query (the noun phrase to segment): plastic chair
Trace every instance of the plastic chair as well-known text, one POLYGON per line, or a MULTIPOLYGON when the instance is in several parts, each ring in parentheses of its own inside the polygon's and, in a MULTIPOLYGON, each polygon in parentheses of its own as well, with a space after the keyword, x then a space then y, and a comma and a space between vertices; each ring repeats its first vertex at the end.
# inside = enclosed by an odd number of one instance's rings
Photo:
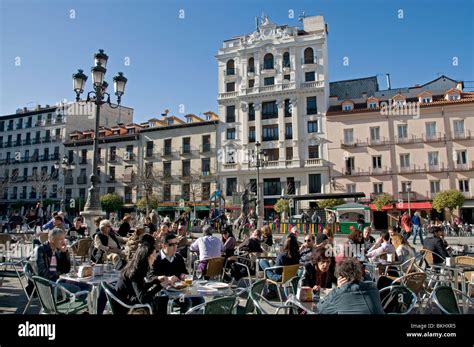
POLYGON ((278 293, 280 301, 281 302, 283 302, 283 299, 281 295, 281 290, 297 273, 300 266, 299 264, 294 264, 296 265, 281 266, 277 266, 269 267, 268 268, 264 270, 264 277, 267 282, 276 285, 278 289, 278 293), (282 269, 282 277, 280 281, 275 281, 268 278, 267 275, 268 271, 274 271, 278 269, 282 269))
POLYGON ((404 286, 400 285, 394 285, 381 289, 379 292, 383 309, 386 314, 409 314, 413 310, 415 306, 417 301, 417 297, 415 293, 408 288, 404 286))
POLYGON ((469 297, 460 291, 451 287, 447 286, 437 286, 433 291, 430 298, 430 301, 435 303, 435 304, 440 310, 444 314, 452 315, 453 314, 468 314, 469 308, 470 306, 474 306, 474 301, 469 297), (461 301, 466 300, 468 304, 467 306, 462 305, 461 309, 459 302, 463 302, 461 301))
POLYGON ((59 284, 38 276, 33 276, 32 279, 35 285, 42 308, 41 313, 46 314, 74 314, 83 312, 88 309, 87 299, 88 291, 82 291, 74 293, 70 292, 59 284), (58 289, 65 296, 65 299, 61 301, 57 300, 58 289), (85 298, 78 298, 84 294, 85 298))
POLYGON ((106 282, 102 282, 101 285, 106 294, 107 300, 111 309, 113 314, 128 314, 138 310, 145 310, 148 314, 152 314, 152 307, 148 304, 137 304, 133 305, 127 304, 118 298, 115 289, 106 282))
POLYGON ((186 315, 196 313, 194 312, 202 311, 203 314, 232 314, 234 310, 236 303, 236 296, 229 296, 227 297, 221 297, 193 307, 185 313, 186 315))
MULTIPOLYGON (((213 258, 203 259, 208 262, 207 263, 206 271, 205 276, 209 278, 219 277, 221 279, 223 275, 223 274, 225 259, 224 257, 215 257, 213 258)), ((194 264, 194 273, 196 273, 196 270, 198 265, 201 261, 202 260, 197 260, 194 264)))
POLYGON ((74 243, 73 243, 71 247, 74 253, 74 256, 79 257, 80 257, 83 262, 89 255, 90 249, 92 245, 92 239, 88 238, 84 238, 79 240, 74 243))

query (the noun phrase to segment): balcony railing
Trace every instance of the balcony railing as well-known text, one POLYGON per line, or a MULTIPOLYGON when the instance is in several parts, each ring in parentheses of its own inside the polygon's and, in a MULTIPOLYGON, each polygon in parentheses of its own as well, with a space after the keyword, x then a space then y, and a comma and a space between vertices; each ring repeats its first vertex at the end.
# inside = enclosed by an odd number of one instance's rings
POLYGON ((24 139, 23 141, 23 145, 30 145, 31 143, 31 139, 24 139))
POLYGON ((126 161, 132 161, 136 160, 136 156, 135 153, 131 152, 126 152, 123 157, 123 160, 126 161))
POLYGON ((64 181, 65 185, 72 185, 74 181, 73 178, 74 177, 68 176, 67 176, 64 181))
POLYGON ((448 166, 443 163, 440 163, 436 165, 422 164, 424 165, 412 165, 407 167, 403 166, 399 166, 398 168, 398 172, 401 173, 416 173, 437 172, 444 172, 449 171, 449 170, 448 166))
POLYGON ((324 85, 324 81, 312 81, 310 82, 306 82, 300 83, 300 88, 304 89, 313 88, 322 88, 324 85))
POLYGON ((403 200, 406 201, 408 200, 408 196, 410 195, 410 200, 412 201, 416 200, 422 196, 419 193, 412 191, 410 192, 399 192, 398 194, 398 198, 403 200))
POLYGON ((353 169, 344 168, 340 171, 342 172, 344 176, 368 176, 385 175, 389 175, 393 173, 391 169, 392 168, 390 168, 386 166, 382 168, 351 168, 353 169))
POLYGON ((417 143, 419 143, 423 141, 422 138, 418 137, 414 135, 410 135, 412 136, 402 137, 396 137, 396 143, 399 145, 417 143))
POLYGON ((436 142, 445 141, 446 139, 446 135, 439 132, 435 132, 437 133, 424 133, 423 136, 423 141, 426 142, 436 142))
POLYGON ((235 68, 227 68, 227 69, 222 72, 224 72, 224 76, 235 76, 237 73, 237 69, 235 68))
POLYGON ((317 58, 315 57, 311 57, 313 58, 302 58, 301 60, 301 64, 304 65, 308 65, 317 64, 317 58))
POLYGON ((377 139, 371 139, 367 138, 366 143, 369 144, 367 145, 372 147, 377 146, 383 146, 388 145, 390 144, 390 140, 388 138, 384 137, 377 139))
POLYGON ((459 164, 455 164, 455 171, 463 171, 474 170, 474 161, 469 162, 471 163, 459 164))
POLYGON ((210 153, 212 150, 211 144, 204 144, 200 146, 200 152, 203 153, 210 153))
POLYGON ((367 146, 367 142, 365 142, 359 139, 353 139, 352 141, 346 140, 342 140, 340 141, 341 145, 342 148, 346 148, 359 147, 367 146))
POLYGON ((87 177, 85 176, 80 176, 78 177, 77 178, 77 184, 86 184, 87 182, 87 177))
POLYGON ((470 130, 466 130, 464 131, 454 131, 452 132, 452 136, 453 140, 467 140, 471 139, 471 132, 470 130))
POLYGON ((25 193, 20 193, 19 198, 22 199, 26 199, 27 198, 27 194, 25 193))
POLYGON ((131 174, 123 174, 123 182, 126 183, 131 183, 133 181, 134 177, 134 173, 129 173, 131 174))
POLYGON ((190 145, 188 146, 184 146, 180 147, 180 155, 191 155, 192 153, 192 149, 190 145))
POLYGON ((223 169, 226 170, 237 170, 239 167, 240 166, 236 163, 224 163, 223 165, 223 169))
POLYGON ((166 147, 162 149, 162 156, 165 157, 169 157, 174 156, 174 153, 171 147, 166 147))
POLYGON ((305 167, 322 166, 323 166, 323 159, 319 158, 312 158, 310 159, 306 159, 305 162, 305 167))

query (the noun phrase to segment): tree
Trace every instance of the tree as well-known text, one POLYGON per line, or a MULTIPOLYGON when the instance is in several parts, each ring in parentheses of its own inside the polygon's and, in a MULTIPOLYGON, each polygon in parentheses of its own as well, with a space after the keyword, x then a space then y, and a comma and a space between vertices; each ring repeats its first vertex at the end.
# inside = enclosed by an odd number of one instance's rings
POLYGON ((281 215, 284 212, 288 213, 289 211, 289 201, 286 199, 280 198, 273 207, 273 208, 277 213, 281 215))
POLYGON ((322 209, 328 208, 332 208, 339 205, 343 204, 346 202, 342 199, 338 198, 336 199, 330 199, 318 200, 317 203, 319 208, 324 208, 322 209))
POLYGON ((41 170, 40 174, 37 171, 32 174, 31 178, 32 186, 32 190, 38 194, 39 192, 39 198, 42 205, 43 205, 43 198, 45 197, 47 190, 47 186, 51 179, 51 176, 45 171, 41 170))
MULTIPOLYGON (((150 198, 155 192, 159 194, 159 192, 162 188, 162 181, 161 177, 164 177, 160 171, 155 170, 151 167, 145 167, 145 170, 138 169, 138 172, 133 172, 130 178, 129 186, 137 188, 137 195, 143 195, 139 200, 144 199, 145 207, 139 209, 145 210, 147 216, 149 214, 150 204, 150 198)), ((157 201, 159 201, 158 196, 159 195, 155 195, 157 201)))
POLYGON ((158 196, 153 194, 148 197, 148 202, 147 200, 145 196, 144 196, 137 200, 137 201, 136 205, 139 210, 146 211, 149 209, 156 209, 159 205, 159 200, 158 196))
POLYGON ((372 203, 374 204, 377 210, 377 211, 381 211, 383 207, 390 204, 391 202, 391 197, 389 194, 383 193, 377 196, 372 203))
POLYGON ((121 197, 114 193, 109 193, 101 197, 100 201, 103 209, 108 213, 112 212, 119 211, 123 205, 123 201, 121 197))
POLYGON ((440 212, 447 210, 452 214, 453 210, 460 207, 464 204, 464 197, 462 193, 457 190, 448 190, 437 193, 433 201, 433 208, 440 212))

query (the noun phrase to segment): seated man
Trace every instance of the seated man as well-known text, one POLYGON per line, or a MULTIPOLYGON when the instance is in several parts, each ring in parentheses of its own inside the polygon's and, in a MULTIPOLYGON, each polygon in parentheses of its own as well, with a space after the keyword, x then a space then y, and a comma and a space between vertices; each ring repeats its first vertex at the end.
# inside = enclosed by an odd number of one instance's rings
POLYGON ((186 268, 185 262, 182 256, 176 252, 178 243, 178 239, 176 235, 168 232, 161 237, 161 250, 154 262, 152 269, 155 276, 165 276, 170 277, 170 281, 174 283, 179 280, 183 280, 188 272, 186 268))
POLYGON ((66 226, 64 223, 63 219, 60 215, 55 212, 55 214, 51 220, 47 223, 42 226, 42 229, 45 230, 49 230, 55 228, 59 228, 63 230, 64 231, 66 230, 66 226))
POLYGON ((94 247, 92 253, 92 261, 98 264, 104 263, 106 260, 111 261, 116 268, 121 268, 122 264, 123 266, 122 259, 124 262, 126 256, 124 252, 121 247, 121 243, 128 241, 126 238, 122 238, 111 231, 111 223, 105 219, 100 221, 99 228, 99 232, 94 235, 93 239, 93 243, 94 247))
POLYGON ((372 258, 375 260, 379 260, 383 256, 387 254, 391 254, 393 255, 393 259, 395 259, 395 253, 396 255, 395 249, 391 243, 390 242, 390 235, 388 231, 382 231, 379 238, 366 255, 367 258, 372 258))
POLYGON ((444 259, 450 256, 446 246, 446 244, 442 237, 443 237, 444 233, 442 227, 435 226, 430 228, 429 232, 429 236, 425 239, 423 244, 424 248, 432 252, 434 252, 433 257, 433 264, 440 264, 444 262, 444 259))
POLYGON ((304 241, 299 250, 300 254, 300 264, 304 265, 308 264, 312 262, 313 254, 314 249, 315 251, 315 239, 314 235, 310 234, 309 234, 305 236, 304 241))
POLYGON ((192 243, 190 247, 190 251, 199 253, 199 258, 200 262, 198 266, 198 270, 204 275, 207 267, 207 263, 206 259, 216 257, 221 257, 224 249, 222 241, 218 238, 212 235, 214 230, 210 225, 205 225, 202 229, 204 235, 192 243))
POLYGON ((335 275, 337 279, 337 287, 330 292, 326 298, 320 301, 317 305, 318 313, 323 314, 384 314, 378 290, 374 282, 362 282, 363 276, 362 265, 357 259, 351 258, 345 258, 336 265, 335 275))

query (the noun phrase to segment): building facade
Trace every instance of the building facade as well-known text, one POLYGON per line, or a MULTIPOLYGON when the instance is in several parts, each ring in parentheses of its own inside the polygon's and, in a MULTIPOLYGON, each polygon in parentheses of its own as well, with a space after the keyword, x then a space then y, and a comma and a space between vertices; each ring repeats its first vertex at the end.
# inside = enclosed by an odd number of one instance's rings
MULTIPOLYGON (((134 210, 137 200, 145 196, 146 191, 158 198, 160 213, 173 215, 188 206, 196 207, 197 215, 209 212, 210 196, 216 190, 217 178, 217 148, 219 141, 217 136, 218 124, 218 116, 210 112, 204 114, 205 119, 192 114, 185 115, 185 121, 173 116, 164 116, 160 119, 155 118, 140 124, 121 124, 111 127, 101 127, 99 134, 99 158, 100 195, 115 193, 124 199, 124 212, 134 210)), ((68 161, 76 163, 76 170, 67 172, 65 182, 66 200, 77 197, 84 203, 89 185, 93 154, 93 131, 73 131, 65 144, 68 161)))
MULTIPOLYGON (((256 31, 249 35, 245 35, 226 40, 216 56, 218 63, 218 106, 221 123, 220 133, 222 149, 219 162, 220 185, 228 203, 238 205, 238 196, 247 188, 255 194, 259 188, 265 209, 265 217, 270 217, 273 212, 272 206, 282 194, 324 193, 329 191, 325 119, 329 92, 327 54, 327 28, 322 16, 303 18, 303 29, 271 23, 266 16, 257 21, 256 31), (261 143, 261 148, 266 154, 266 164, 261 170, 260 181, 257 187, 254 159, 257 142, 261 143)), ((300 208, 309 207, 301 204, 300 208)))
MULTIPOLYGON (((95 122, 94 109, 81 102, 65 104, 38 106, 32 109, 25 108, 17 110, 15 114, 7 115, 0 117, 0 167, 1 187, 0 203, 4 208, 13 205, 32 205, 38 201, 50 199, 58 208, 62 193, 61 189, 62 185, 60 171, 57 167, 61 162, 65 153, 63 144, 69 133, 76 129, 90 129, 95 122)), ((104 106, 102 108, 101 124, 111 124, 121 121, 131 122, 133 115, 133 110, 126 107, 115 109, 104 106)))
POLYGON ((338 82, 331 86, 330 107, 327 114, 328 142, 333 192, 343 191, 352 192, 356 191, 365 193, 368 201, 373 201, 381 192, 391 195, 394 206, 388 206, 382 211, 374 211, 375 227, 384 228, 408 208, 408 198, 411 203, 411 210, 419 209, 428 214, 436 213, 431 206, 432 199, 440 190, 457 189, 463 193, 466 199, 465 209, 461 211, 465 220, 472 222, 472 204, 474 196, 472 188, 474 174, 474 93, 464 92, 462 82, 454 81, 444 75, 423 85, 406 88, 379 90, 375 78, 338 82))

